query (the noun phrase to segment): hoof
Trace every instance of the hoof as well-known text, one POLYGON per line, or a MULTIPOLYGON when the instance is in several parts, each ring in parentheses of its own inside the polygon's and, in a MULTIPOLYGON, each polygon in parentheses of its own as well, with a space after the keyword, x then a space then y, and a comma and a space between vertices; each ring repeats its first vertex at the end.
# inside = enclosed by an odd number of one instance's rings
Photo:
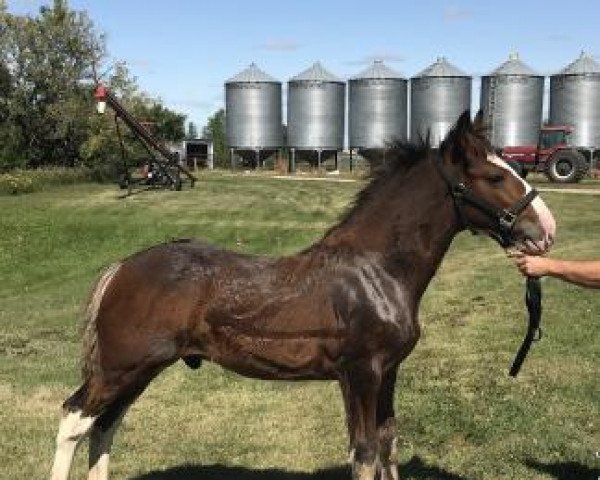
POLYGON ((385 466, 382 466, 381 471, 381 480, 399 480, 398 470, 397 465, 393 464, 389 464, 385 466))
POLYGON ((374 480, 376 472, 376 464, 374 463, 369 464, 357 462, 352 463, 352 480, 374 480))

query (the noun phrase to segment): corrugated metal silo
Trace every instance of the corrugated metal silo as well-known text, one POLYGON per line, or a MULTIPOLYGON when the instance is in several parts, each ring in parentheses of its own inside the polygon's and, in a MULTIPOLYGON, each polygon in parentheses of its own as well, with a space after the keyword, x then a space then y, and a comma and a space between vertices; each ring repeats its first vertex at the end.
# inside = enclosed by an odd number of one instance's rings
POLYGON ((461 114, 471 106, 471 96, 472 78, 448 62, 444 57, 439 57, 437 61, 415 76, 410 80, 411 96, 410 137, 413 141, 430 132, 432 145, 437 147, 461 114))
POLYGON ((492 145, 499 148, 509 146, 536 145, 542 120, 544 85, 544 77, 538 74, 520 60, 517 54, 510 54, 509 59, 489 74, 482 77, 480 104, 487 125, 489 129, 489 137, 492 145))
POLYGON ((384 65, 382 61, 377 60, 369 67, 349 80, 349 113, 348 117, 349 125, 349 148, 376 149, 385 148, 387 143, 395 139, 406 140, 407 134, 407 80, 398 73, 384 65))
POLYGON ((327 71, 318 61, 313 66, 290 79, 288 83, 288 107, 287 112, 288 146, 296 150, 331 151, 336 151, 343 148, 345 111, 345 83, 327 71))
POLYGON ((574 127, 574 131, 571 135, 571 143, 576 146, 585 147, 600 147, 600 64, 593 59, 590 55, 582 52, 579 58, 555 75, 550 77, 550 124, 555 125, 566 125, 574 127))
POLYGON ((282 105, 281 94, 282 84, 275 79, 259 69, 253 62, 249 67, 225 82, 226 124, 226 134, 229 147, 236 150, 273 150, 282 147, 282 105))

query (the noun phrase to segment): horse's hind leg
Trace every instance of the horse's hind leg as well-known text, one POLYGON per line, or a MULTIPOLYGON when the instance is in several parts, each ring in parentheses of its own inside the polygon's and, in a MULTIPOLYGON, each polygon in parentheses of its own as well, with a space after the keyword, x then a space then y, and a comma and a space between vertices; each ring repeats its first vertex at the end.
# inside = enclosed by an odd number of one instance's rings
POLYGON ((78 444, 90 433, 90 463, 89 480, 107 480, 109 454, 113 437, 122 417, 131 403, 140 395, 153 378, 171 362, 151 366, 144 365, 134 371, 126 372, 108 372, 113 380, 107 383, 96 376, 89 378, 63 405, 64 414, 59 426, 54 464, 52 469, 51 480, 67 480, 71 464, 78 444))
POLYGON ((81 441, 89 432, 95 421, 96 417, 91 415, 87 415, 83 413, 83 404, 87 395, 87 384, 83 385, 63 403, 63 415, 59 425, 58 433, 56 439, 56 451, 51 476, 51 480, 67 480, 74 454, 78 445, 81 441))
MULTIPOLYGON (((116 384, 102 385, 102 390, 111 392, 110 395, 104 397, 100 405, 103 405, 101 413, 95 421, 90 436, 89 459, 89 469, 88 480, 108 480, 109 458, 114 436, 123 418, 131 404, 138 398, 152 380, 171 362, 166 362, 162 364, 158 363, 152 366, 145 365, 127 374, 120 375, 113 371, 112 375, 116 384)), ((90 399, 89 404, 91 408, 98 409, 97 399, 90 399)))
POLYGON ((115 403, 104 412, 95 422, 90 435, 89 454, 89 469, 88 480, 108 480, 109 457, 113 441, 114 435, 120 424, 130 404, 130 401, 120 401, 115 403))

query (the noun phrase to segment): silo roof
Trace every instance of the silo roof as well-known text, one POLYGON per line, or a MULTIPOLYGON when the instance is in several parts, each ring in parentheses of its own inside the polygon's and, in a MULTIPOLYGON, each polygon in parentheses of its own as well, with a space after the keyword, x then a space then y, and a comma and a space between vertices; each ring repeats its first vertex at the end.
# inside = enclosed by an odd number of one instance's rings
POLYGON ((468 75, 449 62, 447 60, 445 57, 438 57, 436 61, 431 65, 416 75, 414 77, 468 77, 468 75))
POLYGON ((251 63, 248 67, 236 75, 227 80, 225 83, 279 83, 279 81, 273 77, 269 75, 257 67, 256 63, 251 63))
POLYGON ((374 60, 372 64, 367 68, 359 73, 351 79, 405 79, 402 75, 394 70, 388 67, 380 60, 374 60))
POLYGON ((508 60, 503 63, 489 74, 491 76, 501 76, 505 75, 526 76, 543 76, 536 72, 523 62, 519 58, 518 54, 513 53, 509 55, 508 60))
POLYGON ((319 81, 330 82, 343 83, 343 81, 325 69, 320 62, 315 62, 312 66, 295 76, 290 79, 290 81, 319 81))
POLYGON ((557 75, 569 75, 600 74, 600 64, 589 54, 583 51, 581 54, 575 61, 568 65, 562 70, 557 75))

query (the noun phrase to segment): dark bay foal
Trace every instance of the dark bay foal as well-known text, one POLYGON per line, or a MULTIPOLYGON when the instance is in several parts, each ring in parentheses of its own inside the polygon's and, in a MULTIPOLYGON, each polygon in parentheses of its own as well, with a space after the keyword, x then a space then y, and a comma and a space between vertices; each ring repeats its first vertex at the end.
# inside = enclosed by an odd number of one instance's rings
POLYGON ((411 352, 419 338, 418 307, 422 296, 456 234, 468 227, 492 235, 504 246, 511 244, 530 252, 543 253, 552 244, 555 222, 542 201, 529 193, 531 188, 487 148, 479 114, 473 124, 465 111, 438 151, 422 146, 399 145, 387 156, 388 164, 375 172, 345 217, 316 244, 293 256, 280 258, 256 257, 226 251, 196 241, 179 241, 152 247, 108 268, 95 287, 88 304, 84 345, 82 386, 66 400, 59 429, 52 480, 66 480, 77 444, 86 436, 90 435, 89 480, 106 480, 112 437, 126 410, 158 373, 180 359, 195 369, 206 359, 243 375, 265 379, 301 380, 306 379, 334 380, 340 383, 346 412, 354 480, 372 480, 379 469, 382 480, 397 479, 396 432, 393 403, 396 374, 400 362, 411 352), (488 210, 455 193, 461 188, 482 201, 488 210), (511 223, 506 209, 523 202, 511 223), (502 213, 495 217, 494 208, 502 213))

